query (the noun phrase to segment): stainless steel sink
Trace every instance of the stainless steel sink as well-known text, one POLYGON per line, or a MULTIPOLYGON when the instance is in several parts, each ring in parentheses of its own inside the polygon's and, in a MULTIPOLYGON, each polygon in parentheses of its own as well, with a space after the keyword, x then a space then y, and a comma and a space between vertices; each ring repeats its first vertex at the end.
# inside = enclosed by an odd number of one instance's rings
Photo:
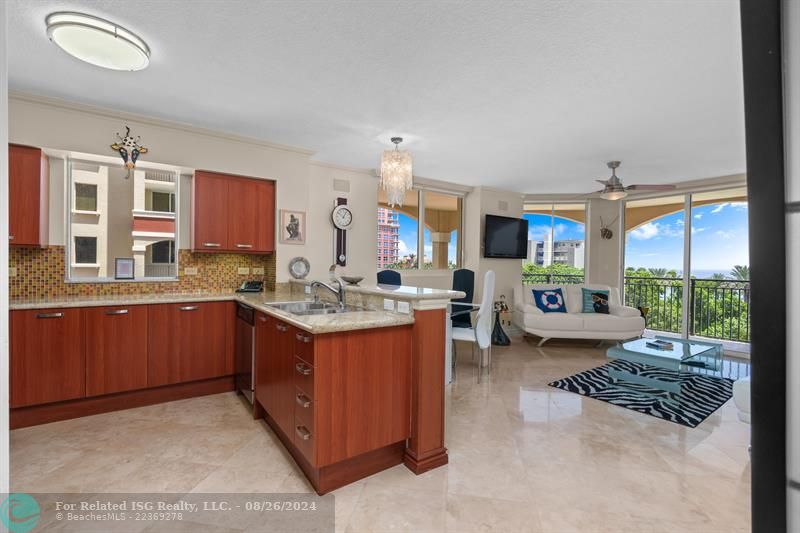
POLYGON ((336 304, 325 302, 300 301, 294 302, 287 302, 268 304, 268 306, 285 311, 292 314, 304 316, 311 315, 321 315, 343 313, 363 310, 359 307, 346 305, 343 309, 336 304))

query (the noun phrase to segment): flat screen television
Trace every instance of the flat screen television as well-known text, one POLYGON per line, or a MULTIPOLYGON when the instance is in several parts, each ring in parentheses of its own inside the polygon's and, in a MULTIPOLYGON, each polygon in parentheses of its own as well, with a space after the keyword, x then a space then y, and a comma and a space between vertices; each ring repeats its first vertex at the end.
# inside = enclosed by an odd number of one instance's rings
POLYGON ((528 220, 491 215, 486 215, 485 220, 484 251, 484 258, 506 258, 523 259, 527 257, 528 230, 528 220))

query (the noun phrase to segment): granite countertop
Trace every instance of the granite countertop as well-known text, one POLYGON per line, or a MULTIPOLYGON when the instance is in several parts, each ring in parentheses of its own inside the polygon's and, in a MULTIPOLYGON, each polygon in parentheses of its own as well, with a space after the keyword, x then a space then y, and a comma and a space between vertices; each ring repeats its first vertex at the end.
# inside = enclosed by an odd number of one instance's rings
POLYGON ((414 320, 412 315, 381 310, 368 309, 343 313, 304 316, 296 315, 270 307, 269 303, 296 301, 311 298, 299 298, 288 290, 280 290, 260 293, 209 292, 104 296, 75 296, 52 299, 25 299, 12 300, 9 306, 11 310, 29 310, 36 309, 159 304, 213 301, 238 301, 314 334, 405 325, 413 324, 414 320))
MULTIPOLYGON (((357 285, 345 285, 345 292, 348 293, 364 294, 411 301, 426 300, 447 300, 463 298, 467 295, 463 292, 446 289, 427 288, 411 286, 399 286, 379 284, 365 284, 362 282, 357 285)), ((290 283, 305 285, 312 283, 312 280, 290 280, 290 283)))

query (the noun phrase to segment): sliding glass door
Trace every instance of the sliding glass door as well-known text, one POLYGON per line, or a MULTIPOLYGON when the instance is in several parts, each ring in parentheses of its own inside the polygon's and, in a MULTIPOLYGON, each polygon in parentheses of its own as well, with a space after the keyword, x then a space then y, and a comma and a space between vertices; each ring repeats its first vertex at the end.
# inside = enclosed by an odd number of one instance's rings
POLYGON ((730 349, 749 350, 749 301, 750 297, 746 191, 743 187, 725 190, 629 201, 625 208, 626 227, 624 294, 625 304, 647 310, 647 329, 653 332, 679 335, 685 338, 709 338, 727 342, 730 349))

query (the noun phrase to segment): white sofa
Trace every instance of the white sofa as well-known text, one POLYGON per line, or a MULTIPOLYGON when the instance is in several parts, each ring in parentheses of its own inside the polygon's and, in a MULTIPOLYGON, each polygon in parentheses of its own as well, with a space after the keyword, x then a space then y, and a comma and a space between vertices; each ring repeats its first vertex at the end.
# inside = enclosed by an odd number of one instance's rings
POLYGON ((623 340, 642 336, 646 324, 638 309, 621 305, 618 288, 600 284, 570 284, 564 285, 542 284, 520 285, 514 289, 514 308, 512 316, 514 324, 529 334, 541 337, 540 346, 552 338, 611 340, 623 340), (564 296, 567 313, 554 312, 544 313, 534 304, 532 289, 543 290, 560 288, 564 296), (610 314, 590 313, 583 313, 582 288, 609 290, 609 300, 610 314))

